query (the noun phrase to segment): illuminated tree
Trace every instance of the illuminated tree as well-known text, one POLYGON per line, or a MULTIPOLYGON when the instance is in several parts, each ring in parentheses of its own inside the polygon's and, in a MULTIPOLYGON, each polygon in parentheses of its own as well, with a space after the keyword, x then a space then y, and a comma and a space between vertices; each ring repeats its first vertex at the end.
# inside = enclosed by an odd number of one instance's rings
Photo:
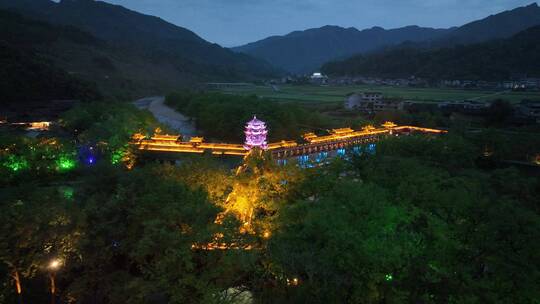
POLYGON ((266 153, 259 149, 254 149, 250 155, 244 159, 244 163, 235 176, 232 190, 224 207, 226 211, 234 213, 247 228, 252 231, 258 230, 262 233, 272 229, 269 227, 271 216, 277 212, 282 204, 296 185, 302 181, 303 175, 299 168, 294 166, 278 166, 268 153, 266 153))

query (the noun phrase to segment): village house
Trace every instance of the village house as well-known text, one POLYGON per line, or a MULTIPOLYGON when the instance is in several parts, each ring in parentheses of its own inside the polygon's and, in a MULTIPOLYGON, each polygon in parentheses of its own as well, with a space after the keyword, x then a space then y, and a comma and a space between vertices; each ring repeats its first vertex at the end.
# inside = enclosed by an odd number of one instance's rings
POLYGON ((328 78, 327 76, 317 72, 318 73, 313 73, 310 77, 310 83, 318 85, 323 85, 327 84, 328 80, 328 78))
POLYGON ((345 108, 349 110, 356 110, 365 113, 369 114, 374 113, 385 111, 394 111, 403 109, 403 102, 396 100, 384 99, 382 93, 378 92, 364 92, 360 93, 355 93, 348 96, 345 101, 345 108))

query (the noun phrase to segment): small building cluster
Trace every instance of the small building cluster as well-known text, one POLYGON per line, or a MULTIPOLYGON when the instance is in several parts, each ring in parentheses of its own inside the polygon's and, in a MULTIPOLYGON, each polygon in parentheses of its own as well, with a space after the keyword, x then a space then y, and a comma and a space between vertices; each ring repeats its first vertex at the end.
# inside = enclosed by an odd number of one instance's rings
POLYGON ((490 89, 506 90, 523 91, 536 91, 540 89, 540 78, 515 78, 517 79, 502 81, 496 81, 474 80, 443 80, 439 81, 438 85, 439 87, 462 88, 490 89))
POLYGON ((370 114, 387 111, 394 111, 403 109, 403 102, 399 100, 391 99, 384 98, 382 93, 378 92, 363 92, 359 93, 355 93, 348 96, 345 101, 345 108, 349 110, 355 110, 363 113, 370 114))
POLYGON ((328 77, 319 72, 315 72, 317 73, 313 73, 310 77, 310 83, 317 85, 324 85, 328 83, 328 77))
POLYGON ((437 106, 443 113, 449 114, 454 112, 471 115, 480 115, 485 114, 488 109, 490 108, 491 104, 487 102, 469 101, 452 101, 450 102, 446 102, 438 103, 437 106))
POLYGON ((519 104, 515 106, 515 113, 514 113, 517 118, 520 118, 529 122, 534 122, 540 124, 540 102, 536 101, 537 102, 533 101, 526 100, 524 101, 523 101, 519 104))
POLYGON ((527 75, 512 75, 509 79, 496 81, 486 80, 454 79, 447 79, 433 80, 412 76, 405 78, 388 78, 361 76, 362 75, 352 76, 334 76, 330 77, 319 72, 315 73, 302 75, 291 75, 278 79, 271 80, 270 83, 279 84, 304 84, 340 86, 357 85, 389 86, 394 87, 434 87, 449 88, 472 89, 497 90, 530 91, 540 91, 540 78, 527 77, 527 75))
MULTIPOLYGON (((418 101, 390 99, 384 97, 383 93, 379 92, 360 92, 351 94, 345 98, 344 108, 348 110, 370 115, 382 112, 404 111, 413 112, 439 112, 446 115, 456 113, 473 116, 484 116, 488 115, 492 104, 488 102, 470 100, 458 101, 451 101, 436 103, 429 103, 418 101)), ((523 100, 521 103, 512 105, 513 108, 511 118, 512 123, 519 124, 540 123, 540 101, 523 100)))

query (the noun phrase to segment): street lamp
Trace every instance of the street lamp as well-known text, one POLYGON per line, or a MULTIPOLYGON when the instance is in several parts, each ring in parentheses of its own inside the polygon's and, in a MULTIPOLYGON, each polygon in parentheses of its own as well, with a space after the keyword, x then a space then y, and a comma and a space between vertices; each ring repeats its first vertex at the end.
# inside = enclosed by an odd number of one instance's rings
POLYGON ((62 266, 62 261, 58 259, 55 259, 51 260, 47 268, 50 270, 49 274, 51 285, 51 304, 55 304, 56 291, 55 274, 58 269, 62 266))

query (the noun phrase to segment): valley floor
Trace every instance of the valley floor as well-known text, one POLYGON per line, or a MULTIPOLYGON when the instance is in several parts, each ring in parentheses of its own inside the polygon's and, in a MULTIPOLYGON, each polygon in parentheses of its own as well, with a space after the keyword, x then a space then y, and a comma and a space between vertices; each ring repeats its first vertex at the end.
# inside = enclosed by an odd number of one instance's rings
POLYGON ((338 102, 343 102, 346 95, 354 92, 375 91, 383 93, 385 97, 392 98, 401 98, 407 100, 430 102, 457 101, 466 100, 487 101, 498 98, 504 99, 513 102, 519 102, 524 99, 540 99, 540 92, 523 92, 501 91, 478 90, 474 89, 430 88, 399 87, 366 85, 334 86, 295 85, 276 85, 277 90, 269 86, 257 86, 234 88, 224 88, 222 92, 246 95, 250 95, 254 94, 259 96, 286 102, 297 102, 316 105, 326 105, 338 102))

